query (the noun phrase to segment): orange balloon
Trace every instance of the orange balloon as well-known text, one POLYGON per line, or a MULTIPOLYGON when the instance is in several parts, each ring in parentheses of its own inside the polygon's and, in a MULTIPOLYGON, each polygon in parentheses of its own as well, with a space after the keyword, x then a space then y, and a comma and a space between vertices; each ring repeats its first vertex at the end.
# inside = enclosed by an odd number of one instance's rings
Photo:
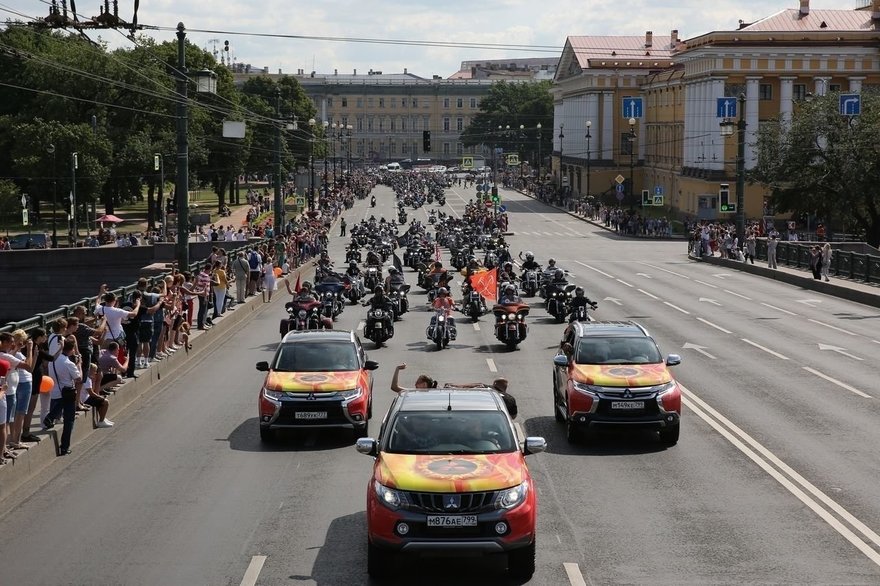
POLYGON ((39 388, 40 393, 49 393, 55 385, 54 380, 49 376, 44 375, 41 380, 39 388))
POLYGON ((282 270, 280 267, 275 267, 274 269, 274 273, 276 277, 280 277, 281 276, 283 271, 282 270))

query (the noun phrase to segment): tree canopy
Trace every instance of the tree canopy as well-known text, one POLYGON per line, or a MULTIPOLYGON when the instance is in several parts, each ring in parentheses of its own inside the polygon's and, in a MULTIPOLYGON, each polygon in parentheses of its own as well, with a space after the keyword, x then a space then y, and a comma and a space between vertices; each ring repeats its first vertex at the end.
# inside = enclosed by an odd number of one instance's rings
POLYGON ((818 217, 834 229, 857 233, 873 246, 880 246, 880 95, 865 91, 861 97, 861 116, 844 116, 839 113, 839 94, 833 93, 800 103, 788 124, 779 119, 762 121, 757 137, 758 165, 750 172, 749 179, 767 186, 772 190, 772 204, 777 212, 790 212, 798 216, 805 214, 818 217))

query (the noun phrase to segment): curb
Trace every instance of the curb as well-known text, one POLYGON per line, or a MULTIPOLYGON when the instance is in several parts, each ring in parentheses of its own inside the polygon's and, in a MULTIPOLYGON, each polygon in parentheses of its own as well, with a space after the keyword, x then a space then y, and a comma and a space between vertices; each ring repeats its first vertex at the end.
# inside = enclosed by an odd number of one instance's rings
MULTIPOLYGON (((179 351, 160 361, 152 363, 149 368, 138 371, 138 378, 124 383, 110 397, 112 418, 119 416, 129 409, 141 405, 143 400, 152 396, 153 387, 163 379, 167 382, 212 349, 215 342, 222 341, 230 331, 243 322, 261 313, 287 297, 286 291, 279 296, 277 289, 271 303, 262 303, 260 295, 254 295, 241 304, 236 304, 234 311, 226 312, 209 331, 192 330, 199 333, 189 339, 193 347, 188 353, 179 351)), ((61 458, 56 455, 62 427, 59 422, 51 431, 35 430, 34 432, 42 438, 41 442, 31 445, 29 450, 19 453, 17 459, 0 468, 0 503, 15 494, 20 487, 54 465, 56 473, 74 461, 71 457, 61 458)), ((78 413, 71 439, 71 445, 74 450, 97 431, 109 437, 114 429, 105 430, 95 428, 91 420, 91 413, 78 413)), ((289 272, 288 277, 299 275, 302 268, 289 272)), ((302 276, 313 268, 308 261, 302 276)), ((95 443, 103 442, 105 438, 97 438, 95 443)))

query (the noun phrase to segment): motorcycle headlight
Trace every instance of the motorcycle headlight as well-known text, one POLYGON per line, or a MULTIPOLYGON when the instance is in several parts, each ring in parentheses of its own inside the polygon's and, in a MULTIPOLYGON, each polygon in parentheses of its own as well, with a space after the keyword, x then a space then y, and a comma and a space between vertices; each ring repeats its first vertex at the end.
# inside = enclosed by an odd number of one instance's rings
POLYGON ((284 392, 280 391, 271 390, 263 387, 263 393, 266 398, 271 400, 278 401, 286 394, 284 392))
POLYGON ((573 382, 573 388, 579 392, 583 394, 587 395, 593 398, 597 398, 601 388, 597 386, 593 385, 589 385, 577 382, 573 382))
POLYGON ((514 313, 509 313, 507 317, 509 320, 513 320, 516 319, 516 314, 514 313))
POLYGON ((441 322, 445 321, 445 316, 441 315, 439 316, 438 317, 438 321, 441 322))
POLYGON ((305 318, 307 314, 306 310, 302 309, 300 309, 298 313, 298 317, 301 318, 305 318))
POLYGON ((375 479, 373 484, 375 493, 381 503, 391 509, 397 509, 406 504, 406 499, 404 494, 400 491, 384 486, 375 479))
POLYGON ((502 313, 499 317, 500 321, 505 321, 507 318, 507 316, 503 314, 502 313))
POLYGON ((495 504, 496 509, 512 509, 523 503, 527 498, 529 487, 528 481, 524 481, 520 485, 499 491, 496 497, 495 504))

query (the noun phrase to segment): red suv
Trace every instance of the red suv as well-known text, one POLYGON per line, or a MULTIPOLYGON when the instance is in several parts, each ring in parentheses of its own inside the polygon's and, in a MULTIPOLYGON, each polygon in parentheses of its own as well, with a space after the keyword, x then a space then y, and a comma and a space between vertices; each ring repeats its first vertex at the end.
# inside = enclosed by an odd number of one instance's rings
POLYGON ((445 553, 468 555, 506 553, 508 557, 508 573, 518 579, 528 579, 535 571, 536 493, 524 456, 544 451, 546 444, 542 437, 529 437, 520 443, 501 396, 492 389, 457 389, 445 388, 401 392, 393 403, 383 422, 378 439, 364 438, 357 441, 357 451, 375 457, 373 472, 367 488, 368 574, 375 578, 386 577, 390 570, 390 558, 399 553, 410 555, 445 553))

